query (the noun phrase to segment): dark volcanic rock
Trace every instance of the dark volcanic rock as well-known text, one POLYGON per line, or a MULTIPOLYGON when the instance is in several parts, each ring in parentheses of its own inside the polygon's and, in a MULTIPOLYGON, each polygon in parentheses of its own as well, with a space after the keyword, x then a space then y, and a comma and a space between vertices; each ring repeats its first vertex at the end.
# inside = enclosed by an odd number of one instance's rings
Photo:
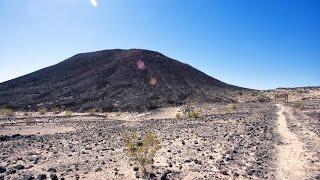
POLYGON ((2 173, 6 172, 6 168, 1 166, 0 167, 0 173, 2 173))
POLYGON ((75 110, 86 110, 90 108, 97 108, 98 110, 111 111, 119 110, 140 111, 179 104, 190 101, 209 102, 228 102, 233 101, 234 94, 245 91, 245 89, 229 85, 213 78, 203 73, 188 65, 169 58, 159 53, 151 51, 134 49, 130 50, 123 50, 117 49, 86 53, 76 55, 58 64, 0 84, 0 105, 17 109, 35 110, 40 105, 48 108, 55 107, 69 108, 75 110))

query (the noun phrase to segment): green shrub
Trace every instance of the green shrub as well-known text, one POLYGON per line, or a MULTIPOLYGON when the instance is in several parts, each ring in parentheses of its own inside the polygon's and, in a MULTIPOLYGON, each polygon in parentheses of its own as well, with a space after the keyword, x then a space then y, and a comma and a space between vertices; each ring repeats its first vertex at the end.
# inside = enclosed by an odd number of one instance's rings
POLYGON ((9 108, 4 108, 0 109, 0 115, 9 116, 13 116, 14 114, 13 110, 9 108))
POLYGON ((192 111, 187 112, 187 114, 186 114, 188 118, 199 118, 200 116, 200 112, 195 110, 190 110, 192 111))
POLYGON ((229 111, 235 111, 237 108, 238 110, 238 108, 237 104, 229 104, 228 107, 229 111))
POLYGON ((206 102, 203 106, 203 108, 207 110, 208 108, 209 110, 209 104, 207 103, 206 102))
POLYGON ((46 108, 42 107, 38 109, 39 114, 43 114, 42 115, 48 112, 46 108))
POLYGON ((88 111, 89 113, 89 115, 95 115, 96 114, 96 110, 97 109, 93 108, 88 111))
POLYGON ((65 112, 65 116, 69 116, 68 117, 72 116, 73 112, 70 110, 66 110, 65 112))
POLYGON ((123 112, 119 111, 117 112, 116 113, 117 118, 118 117, 122 115, 122 113, 123 112))
POLYGON ((294 105, 295 108, 298 109, 302 109, 303 105, 302 102, 296 102, 294 105))
POLYGON ((143 138, 142 134, 139 138, 138 133, 134 132, 130 134, 126 133, 123 134, 123 138, 125 149, 125 151, 128 156, 139 168, 142 172, 144 177, 148 175, 147 171, 149 165, 153 164, 153 160, 156 155, 157 152, 160 148, 160 140, 156 138, 156 137, 153 132, 148 131, 143 138))
POLYGON ((50 110, 55 114, 59 114, 60 113, 60 109, 58 107, 54 107, 50 110))
POLYGON ((176 118, 180 119, 182 117, 181 113, 176 113, 176 118))
POLYGON ((29 125, 35 124, 35 120, 33 119, 31 118, 33 117, 26 117, 25 122, 28 126, 29 125))

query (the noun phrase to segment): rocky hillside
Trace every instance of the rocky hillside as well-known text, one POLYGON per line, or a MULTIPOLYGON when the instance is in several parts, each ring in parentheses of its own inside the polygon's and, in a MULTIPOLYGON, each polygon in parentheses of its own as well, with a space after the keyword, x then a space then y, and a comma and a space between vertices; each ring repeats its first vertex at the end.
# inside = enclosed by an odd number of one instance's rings
POLYGON ((224 83, 207 75, 188 65, 167 57, 157 52, 136 49, 126 50, 116 49, 80 54, 76 55, 58 64, 0 84, 0 106, 26 110, 34 110, 40 107, 52 108, 53 107, 66 108, 78 111, 83 111, 92 108, 105 111, 141 111, 191 102, 230 102, 237 101, 236 96, 250 91, 249 90, 224 83))

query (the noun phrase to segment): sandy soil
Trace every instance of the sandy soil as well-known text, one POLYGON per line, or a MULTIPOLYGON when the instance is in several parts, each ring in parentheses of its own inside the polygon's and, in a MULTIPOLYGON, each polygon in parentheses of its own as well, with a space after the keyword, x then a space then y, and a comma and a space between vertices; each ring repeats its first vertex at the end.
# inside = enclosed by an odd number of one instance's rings
POLYGON ((39 125, 29 126, 21 125, 19 126, 11 126, 0 128, 0 135, 8 135, 10 136, 15 134, 26 135, 42 135, 49 134, 64 133, 69 132, 75 130, 75 128, 71 127, 61 126, 51 125, 53 126, 43 125, 39 125))
POLYGON ((283 105, 278 104, 279 111, 278 112, 278 124, 277 129, 281 137, 283 144, 281 144, 277 147, 278 151, 277 157, 278 159, 277 170, 277 174, 276 179, 286 179, 297 180, 302 179, 306 177, 306 171, 305 173, 306 165, 306 161, 304 148, 304 144, 299 140, 295 134, 290 131, 287 125, 286 118, 284 114, 285 109, 283 105))

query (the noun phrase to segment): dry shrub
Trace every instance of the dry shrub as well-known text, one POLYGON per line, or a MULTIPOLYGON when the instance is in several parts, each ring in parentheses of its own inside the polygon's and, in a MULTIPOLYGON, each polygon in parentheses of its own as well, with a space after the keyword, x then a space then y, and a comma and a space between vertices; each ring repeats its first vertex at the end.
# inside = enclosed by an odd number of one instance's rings
POLYGON ((4 108, 0 109, 0 115, 7 116, 13 116, 14 114, 13 110, 9 108, 4 108))
POLYGON ((183 118, 182 117, 181 113, 176 113, 176 118, 181 119, 179 118, 183 118))
POLYGON ((31 125, 36 123, 36 122, 32 117, 28 116, 27 118, 26 116, 25 122, 27 125, 31 125))
POLYGON ((303 106, 302 102, 296 102, 294 105, 295 108, 301 110, 303 106))
POLYGON ((203 106, 203 108, 207 110, 208 108, 209 110, 209 104, 207 103, 206 102, 203 106))
POLYGON ((69 116, 68 117, 72 116, 73 112, 70 110, 66 110, 65 112, 65 116, 69 116))
POLYGON ((55 114, 59 114, 60 113, 60 109, 58 107, 54 107, 50 110, 55 114))
POLYGON ((236 111, 234 110, 238 109, 238 105, 236 104, 229 104, 228 107, 229 111, 236 111))
POLYGON ((187 112, 187 114, 186 114, 188 118, 200 118, 200 112, 195 110, 190 110, 192 111, 187 112))
POLYGON ((43 115, 48 112, 46 108, 42 107, 38 109, 39 114, 42 114, 43 115))
POLYGON ((122 115, 122 113, 123 112, 119 111, 117 112, 116 113, 117 118, 118 117, 122 115))
POLYGON ((96 110, 97 109, 93 108, 88 111, 89 113, 89 115, 95 115, 96 114, 96 110))
POLYGON ((160 148, 160 140, 156 138, 155 134, 150 131, 148 131, 143 137, 141 134, 140 138, 136 132, 130 133, 132 134, 125 133, 123 134, 123 138, 125 149, 125 151, 128 156, 141 170, 145 178, 147 177, 148 173, 147 171, 149 167, 149 165, 153 164, 153 160, 155 157, 157 152, 160 148))

